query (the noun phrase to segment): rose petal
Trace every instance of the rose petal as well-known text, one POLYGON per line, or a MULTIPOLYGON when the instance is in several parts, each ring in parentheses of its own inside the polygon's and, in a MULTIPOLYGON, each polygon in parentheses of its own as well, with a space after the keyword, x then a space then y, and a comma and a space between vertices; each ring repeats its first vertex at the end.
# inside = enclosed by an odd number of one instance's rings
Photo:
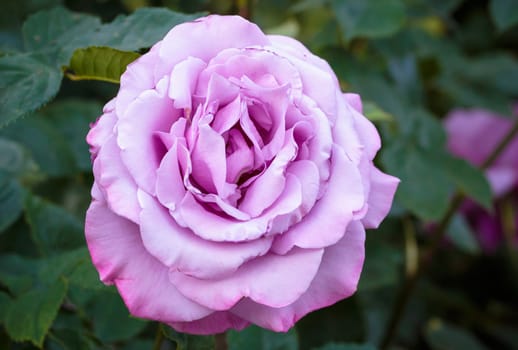
POLYGON ((160 58, 158 56, 162 42, 158 42, 151 48, 149 52, 141 56, 127 66, 125 72, 121 75, 119 91, 115 100, 117 115, 124 115, 128 106, 144 91, 154 88, 157 82, 155 79, 154 73, 155 67, 160 58))
POLYGON ((175 322, 170 324, 173 328, 179 332, 202 335, 210 335, 224 332, 229 329, 233 329, 238 331, 243 329, 249 325, 250 323, 229 312, 215 312, 202 319, 190 322, 175 322))
POLYGON ((123 161, 139 187, 145 190, 149 193, 153 194, 155 190, 156 172, 159 166, 160 162, 166 151, 163 145, 155 135, 159 131, 165 132, 169 130, 174 121, 176 121, 180 115, 179 111, 173 108, 172 101, 161 91, 151 90, 147 90, 140 95, 137 99, 130 104, 125 113, 119 120, 117 128, 118 131, 117 142, 122 151, 121 156, 123 161))
POLYGON ((92 158, 92 160, 95 159, 100 148, 114 132, 114 127, 117 121, 117 117, 114 111, 116 99, 112 99, 104 106, 103 111, 103 115, 97 119, 95 123, 92 125, 90 130, 87 135, 86 140, 90 147, 90 151, 92 158))
POLYGON ((398 178, 385 174, 374 166, 373 165, 370 174, 370 189, 367 202, 368 206, 368 211, 361 221, 364 224, 365 228, 377 228, 381 222, 386 216, 390 210, 396 189, 400 181, 398 178))
POLYGON ((122 162, 120 156, 120 150, 116 143, 116 136, 112 135, 100 149, 93 168, 96 180, 102 189, 103 193, 108 205, 115 213, 136 223, 139 222, 140 207, 137 198, 137 187, 133 179, 122 162))
POLYGON ((332 166, 331 175, 325 194, 313 207, 311 211, 305 216, 302 222, 292 227, 284 234, 276 237, 271 250, 282 255, 289 251, 295 246, 305 248, 323 248, 334 244, 342 238, 347 227, 353 218, 353 212, 362 208, 365 201, 361 175, 356 167, 340 148, 334 146, 331 161, 332 166))
POLYGON ((212 127, 217 133, 222 134, 227 131, 236 124, 239 120, 241 115, 242 107, 241 99, 239 95, 225 106, 218 110, 211 125, 212 127))
POLYGON ((197 85, 198 75, 206 66, 206 62, 194 57, 188 57, 188 58, 174 66, 170 78, 168 96, 174 100, 174 107, 178 109, 182 109, 186 110, 185 117, 189 119, 192 108, 191 97, 197 85))
POLYGON ((231 273, 248 260, 265 254, 271 246, 271 238, 266 238, 240 243, 213 242, 199 238, 188 230, 180 226, 172 219, 167 210, 159 205, 154 198, 141 191, 138 196, 142 207, 140 218, 141 237, 144 245, 149 252, 172 270, 201 278, 213 278, 231 273))
POLYGON ((164 75, 168 73, 174 65, 190 56, 198 58, 208 62, 213 57, 226 48, 240 48, 255 45, 264 46, 270 43, 258 26, 238 16, 207 16, 196 20, 192 22, 187 22, 176 26, 170 30, 163 40, 160 48, 159 55, 161 59, 161 69, 166 70, 164 75))
POLYGON ((296 145, 293 139, 293 129, 286 138, 286 144, 275 157, 263 174, 259 177, 249 186, 241 203, 238 208, 248 213, 254 218, 261 214, 264 210, 272 205, 282 192, 285 185, 285 170, 287 166, 296 156, 296 145))
POLYGON ((353 222, 349 226, 344 236, 335 244, 325 249, 319 269, 308 290, 292 304, 281 308, 268 307, 250 299, 244 299, 232 308, 231 312, 250 322, 271 330, 279 332, 286 332, 301 318, 311 311, 328 306, 352 295, 356 290, 364 259, 364 248, 365 232, 360 222, 353 222))
POLYGON ((219 279, 203 280, 188 276, 179 272, 171 271, 170 276, 171 281, 177 286, 182 293, 191 299, 214 310, 228 310, 245 296, 261 304, 276 307, 281 307, 291 304, 307 290, 317 271, 323 254, 323 249, 296 249, 285 255, 269 254, 252 260, 241 266, 237 271, 225 278, 219 279))
POLYGON ((157 171, 156 191, 157 197, 162 205, 171 210, 175 210, 185 195, 186 189, 183 183, 182 175, 179 168, 178 149, 178 142, 176 139, 175 142, 163 158, 157 171))
POLYGON ((293 175, 287 175, 284 190, 280 195, 279 199, 259 216, 248 221, 244 222, 228 219, 208 211, 198 203, 190 193, 187 193, 179 208, 177 221, 190 228, 195 234, 204 239, 214 241, 218 241, 239 242, 253 240, 265 235, 279 233, 277 232, 271 232, 271 222, 276 217, 291 213, 295 210, 300 207, 302 201, 301 184, 293 175))
POLYGON ((360 95, 359 94, 351 93, 344 93, 343 95, 348 104, 352 106, 358 113, 362 114, 363 112, 363 106, 360 95))
POLYGON ((149 318, 165 322, 184 321, 190 321, 199 319, 208 315, 213 311, 194 302, 180 294, 168 278, 168 269, 161 264, 144 249, 140 236, 137 225, 114 214, 103 202, 93 200, 86 214, 85 233, 92 260, 98 271, 103 282, 108 284, 115 283, 131 314, 137 317, 149 318))
POLYGON ((301 42, 290 37, 281 35, 267 35, 267 37, 277 52, 282 52, 282 56, 293 58, 293 57, 312 65, 316 66, 325 72, 331 75, 334 79, 334 84, 338 89, 339 85, 338 80, 334 74, 334 72, 330 66, 326 61, 310 52, 301 42))

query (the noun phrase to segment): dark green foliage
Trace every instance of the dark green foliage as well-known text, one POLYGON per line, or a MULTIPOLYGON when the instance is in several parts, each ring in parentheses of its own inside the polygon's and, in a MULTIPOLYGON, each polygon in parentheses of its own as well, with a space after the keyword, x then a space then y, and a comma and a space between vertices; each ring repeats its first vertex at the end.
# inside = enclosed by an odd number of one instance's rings
MULTIPOLYGON (((215 0, 124 0, 116 1, 2 0, 0 6, 0 349, 150 349, 162 338, 162 349, 196 350, 213 349, 217 341, 214 336, 196 336, 179 333, 166 326, 131 317, 114 287, 104 286, 92 264, 84 237, 84 215, 90 200, 91 162, 85 138, 91 124, 102 114, 102 107, 113 95, 111 85, 71 80, 98 80, 117 83, 126 66, 160 40, 174 25, 197 18, 203 13, 247 13, 266 33, 294 35, 334 68, 344 91, 362 94, 364 114, 375 124, 382 136, 383 146, 375 162, 381 169, 402 179, 391 213, 379 229, 367 232, 365 261, 358 291, 353 297, 303 317, 288 333, 275 333, 253 326, 240 332, 229 331, 226 338, 229 350, 287 350, 304 349, 327 350, 378 350, 396 295, 417 262, 414 253, 422 254, 432 241, 431 231, 445 215, 456 191, 489 210, 494 210, 491 190, 482 170, 448 154, 442 119, 453 108, 484 108, 511 118, 518 95, 518 6, 515 0, 470 1, 466 0, 271 0, 251 1, 215 0)), ((466 218, 456 213, 448 226, 447 233, 423 278, 418 283, 394 339, 394 349, 518 349, 518 281, 518 253, 508 238, 495 252, 485 252, 466 218)))

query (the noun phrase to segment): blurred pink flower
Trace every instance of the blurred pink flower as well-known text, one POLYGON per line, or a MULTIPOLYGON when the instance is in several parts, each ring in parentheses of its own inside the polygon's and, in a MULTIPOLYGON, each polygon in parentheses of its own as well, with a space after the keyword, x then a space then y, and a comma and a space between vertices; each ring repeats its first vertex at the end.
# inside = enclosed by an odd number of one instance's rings
MULTIPOLYGON (((518 138, 516 136, 496 160, 485 172, 493 193, 495 201, 495 213, 490 213, 473 202, 468 200, 463 205, 462 210, 466 218, 474 230, 483 249, 488 252, 494 251, 503 240, 503 229, 501 219, 501 210, 502 200, 505 196, 507 202, 518 208, 518 138)), ((513 120, 481 109, 458 109, 449 113, 445 120, 445 126, 448 138, 448 149, 455 155, 465 159, 475 166, 480 166, 502 140, 512 127, 513 120)), ((518 211, 515 215, 515 227, 518 227, 518 211)), ((518 112, 518 106, 516 106, 516 112, 518 112)))

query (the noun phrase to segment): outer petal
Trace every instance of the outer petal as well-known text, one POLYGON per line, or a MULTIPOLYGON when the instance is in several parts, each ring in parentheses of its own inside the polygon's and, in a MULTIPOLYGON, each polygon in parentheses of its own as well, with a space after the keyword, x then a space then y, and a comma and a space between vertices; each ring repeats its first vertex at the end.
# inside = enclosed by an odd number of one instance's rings
POLYGON ((92 159, 95 159, 100 148, 114 132, 114 126, 117 120, 116 115, 114 111, 115 105, 115 99, 113 99, 104 106, 103 111, 103 115, 97 119, 97 121, 91 125, 91 128, 86 138, 87 143, 90 145, 90 152, 92 156, 92 159))
POLYGON ((273 308, 257 303, 250 299, 244 299, 233 308, 231 312, 250 322, 271 330, 281 332, 286 332, 301 318, 311 311, 328 306, 352 295, 356 290, 364 259, 364 248, 365 232, 361 224, 357 221, 350 224, 346 233, 342 239, 335 244, 325 249, 320 267, 308 290, 292 304, 282 308, 273 308))
POLYGON ((215 312, 210 315, 202 319, 191 322, 178 322, 170 323, 170 325, 178 331, 181 332, 193 334, 206 335, 221 333, 229 329, 242 330, 250 324, 241 318, 229 312, 215 312))
POLYGON ((225 278, 217 280, 203 280, 187 276, 179 272, 171 271, 170 279, 185 296, 205 306, 215 310, 228 310, 245 296, 258 303, 274 307, 281 307, 291 304, 296 300, 307 290, 317 271, 323 254, 323 249, 297 249, 285 255, 269 254, 250 261, 243 265, 234 273, 225 278))
POLYGON ((160 62, 158 55, 161 45, 160 41, 151 48, 149 52, 143 55, 133 62, 129 64, 120 79, 120 88, 115 101, 116 105, 116 111, 119 116, 124 114, 127 107, 145 90, 153 89, 157 82, 154 77, 155 66, 160 62))
POLYGON ((267 253, 271 245, 271 238, 264 238, 247 242, 239 243, 213 242, 199 238, 190 231, 180 226, 172 219, 167 210, 158 204, 156 199, 140 191, 139 198, 143 207, 140 218, 141 235, 143 243, 147 250, 172 270, 201 278, 213 278, 231 273, 248 260, 267 253))
POLYGON ((347 157, 341 149, 335 146, 333 150, 332 161, 332 174, 325 194, 314 206, 310 212, 305 216, 303 221, 293 227, 275 240, 272 249, 277 253, 284 254, 295 246, 306 248, 322 248, 334 244, 343 237, 347 226, 352 220, 354 211, 361 209, 365 201, 362 183, 362 179, 358 170, 347 157))
POLYGON ((128 308, 134 316, 153 319, 167 322, 196 320, 209 315, 212 311, 184 297, 168 280, 168 269, 160 263, 145 250, 140 239, 137 225, 114 214, 103 202, 93 201, 87 212, 85 225, 86 237, 92 260, 99 272, 102 281, 109 284, 115 283, 128 308))
POLYGON ((162 60, 160 69, 169 72, 174 65, 189 56, 195 57, 203 60, 207 62, 221 51, 227 48, 241 48, 256 45, 269 45, 268 39, 256 25, 247 21, 239 16, 207 16, 194 21, 181 24, 174 27, 165 37, 162 44, 159 55, 162 60))
POLYGON ((378 169, 372 165, 370 183, 371 185, 369 195, 367 202, 368 206, 368 211, 361 221, 364 224, 365 228, 377 228, 381 222, 389 212, 391 207, 395 192, 400 181, 399 179, 383 173, 378 169))
POLYGON ((94 174, 98 183, 102 189, 109 207, 117 214, 130 220, 136 223, 139 222, 140 207, 137 198, 137 187, 133 179, 124 165, 121 160, 121 152, 116 143, 116 136, 112 135, 100 150, 94 164, 94 174))

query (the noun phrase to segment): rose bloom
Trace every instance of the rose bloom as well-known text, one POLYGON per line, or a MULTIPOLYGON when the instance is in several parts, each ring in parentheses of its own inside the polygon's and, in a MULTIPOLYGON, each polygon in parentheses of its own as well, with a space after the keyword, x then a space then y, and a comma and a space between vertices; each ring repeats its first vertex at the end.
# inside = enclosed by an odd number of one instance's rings
POLYGON ((380 138, 374 126, 361 114, 362 104, 358 95, 341 93, 336 76, 325 61, 315 56, 296 40, 282 36, 267 36, 255 25, 239 17, 210 16, 176 26, 147 53, 128 66, 122 77, 118 95, 104 107, 104 112, 86 137, 91 149, 95 181, 92 190, 93 199, 86 216, 86 237, 92 259, 104 284, 115 284, 132 315, 163 322, 182 332, 201 334, 218 333, 230 328, 242 329, 251 323, 276 331, 286 331, 310 311, 330 305, 354 294, 363 265, 365 228, 376 228, 388 213, 399 180, 377 170, 372 161, 380 146, 380 138))
MULTIPOLYGON (((484 251, 489 253, 495 251, 504 238, 503 231, 501 207, 504 201, 514 207, 514 228, 518 227, 518 168, 518 137, 515 137, 493 164, 485 172, 487 178, 491 187, 495 201, 495 210, 492 214, 469 199, 462 205, 462 210, 468 222, 473 229, 484 251)), ((495 114, 485 110, 478 109, 466 110, 458 109, 449 113, 445 120, 445 126, 448 137, 448 148, 455 155, 465 159, 475 166, 481 166, 513 126, 513 120, 495 114)), ((516 237, 518 243, 518 233, 516 237)))

